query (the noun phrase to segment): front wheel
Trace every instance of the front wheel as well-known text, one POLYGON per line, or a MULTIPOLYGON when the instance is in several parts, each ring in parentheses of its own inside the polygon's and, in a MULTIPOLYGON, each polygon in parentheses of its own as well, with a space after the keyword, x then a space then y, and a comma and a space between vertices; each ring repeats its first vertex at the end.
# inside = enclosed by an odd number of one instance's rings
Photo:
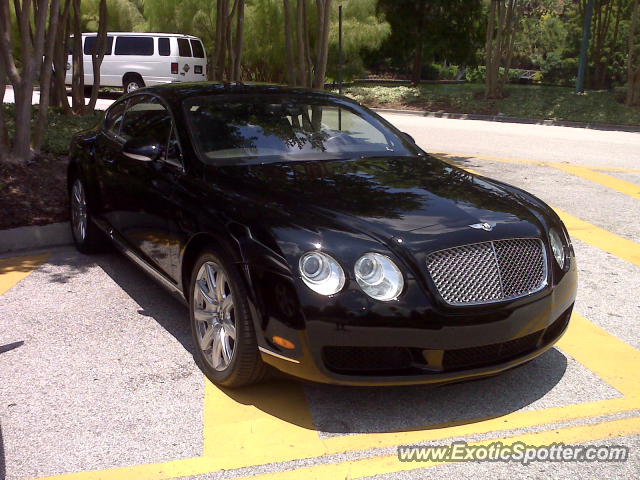
POLYGON ((69 192, 70 199, 69 203, 70 207, 71 229, 73 239, 77 249, 82 253, 95 253, 104 249, 107 243, 104 235, 91 220, 86 184, 79 177, 74 179, 69 192))
POLYGON ((203 252, 195 263, 190 282, 190 320, 195 348, 195 357, 207 377, 215 384, 228 387, 240 387, 260 382, 266 375, 266 366, 262 361, 257 347, 256 336, 247 301, 245 288, 237 271, 223 260, 212 249, 203 252))

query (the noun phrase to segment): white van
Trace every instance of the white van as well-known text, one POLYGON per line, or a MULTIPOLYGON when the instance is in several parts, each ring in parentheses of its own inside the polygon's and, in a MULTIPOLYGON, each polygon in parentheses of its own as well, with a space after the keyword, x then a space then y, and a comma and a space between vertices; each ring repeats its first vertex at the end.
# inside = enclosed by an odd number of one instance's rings
MULTIPOLYGON (((126 93, 143 87, 162 83, 203 81, 207 80, 207 57, 202 41, 197 37, 179 34, 123 32, 108 32, 107 37, 107 47, 100 71, 100 87, 122 87, 126 93)), ((93 85, 93 72, 91 56, 96 44, 97 33, 83 33, 83 62, 85 87, 93 85)), ((71 85, 72 79, 71 69, 72 59, 70 54, 66 80, 67 85, 71 85)), ((70 38, 70 46, 74 42, 70 38)))

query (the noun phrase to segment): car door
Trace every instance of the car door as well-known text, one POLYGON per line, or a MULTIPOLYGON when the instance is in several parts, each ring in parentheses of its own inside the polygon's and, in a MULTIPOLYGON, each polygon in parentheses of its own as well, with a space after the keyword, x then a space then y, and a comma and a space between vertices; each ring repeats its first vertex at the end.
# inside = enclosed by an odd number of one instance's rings
POLYGON ((118 223, 116 218, 118 211, 118 184, 120 180, 116 161, 120 154, 124 141, 120 135, 120 131, 129 100, 125 99, 116 102, 107 110, 102 128, 96 137, 95 150, 95 161, 100 202, 100 216, 113 227, 118 223))
POLYGON ((167 213, 169 209, 172 177, 180 171, 166 162, 167 148, 172 128, 171 114, 168 109, 158 98, 151 95, 141 94, 131 97, 127 106, 117 140, 119 147, 114 147, 115 153, 111 164, 111 176, 107 186, 111 207, 110 219, 115 230, 128 245, 140 255, 159 269, 169 274, 171 269, 171 251, 167 213), (149 141, 159 144, 161 148, 160 158, 150 161, 125 155, 122 150, 127 141, 132 139, 149 141))

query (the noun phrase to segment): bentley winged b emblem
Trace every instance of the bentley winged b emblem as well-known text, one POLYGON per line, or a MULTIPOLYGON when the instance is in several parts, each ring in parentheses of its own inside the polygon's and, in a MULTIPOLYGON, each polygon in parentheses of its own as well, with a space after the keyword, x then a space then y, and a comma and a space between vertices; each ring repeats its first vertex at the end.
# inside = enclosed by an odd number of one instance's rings
POLYGON ((483 223, 478 223, 469 225, 469 227, 476 229, 481 229, 487 231, 492 231, 493 227, 497 224, 494 222, 481 222, 483 223))

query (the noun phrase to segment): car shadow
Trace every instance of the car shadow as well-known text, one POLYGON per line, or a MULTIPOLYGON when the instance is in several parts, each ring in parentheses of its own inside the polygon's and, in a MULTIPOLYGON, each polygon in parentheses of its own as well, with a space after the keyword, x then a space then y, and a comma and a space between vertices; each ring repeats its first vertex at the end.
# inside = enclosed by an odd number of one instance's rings
MULTIPOLYGON (((427 430, 481 422, 527 408, 550 392, 562 379, 567 368, 567 358, 556 349, 552 349, 536 359, 523 366, 501 374, 479 380, 437 386, 429 385, 382 387, 351 387, 315 384, 305 384, 306 400, 310 405, 313 416, 312 422, 291 414, 295 409, 285 398, 275 402, 273 389, 263 385, 236 390, 223 389, 224 393, 240 403, 252 405, 272 416, 290 420, 301 427, 317 430, 328 436, 336 434, 390 432, 427 430)), ((284 382, 296 382, 296 380, 284 379, 276 381, 273 386, 285 393, 290 387, 284 382)))
MULTIPOLYGON (((253 406, 268 415, 310 430, 315 430, 326 436, 354 433, 393 432, 427 430, 476 423, 524 409, 547 395, 562 379, 567 369, 567 358, 556 349, 552 349, 523 366, 498 375, 474 381, 437 386, 367 387, 348 387, 305 383, 278 375, 262 384, 237 390, 221 389, 224 394, 240 404, 253 406), (303 413, 311 409, 311 416, 303 413)), ((56 262, 70 265, 72 271, 82 272, 92 264, 97 265, 139 305, 138 313, 152 318, 179 342, 193 356, 195 350, 192 340, 185 306, 123 256, 116 253, 90 256, 79 255, 74 252, 57 257, 56 262)))

